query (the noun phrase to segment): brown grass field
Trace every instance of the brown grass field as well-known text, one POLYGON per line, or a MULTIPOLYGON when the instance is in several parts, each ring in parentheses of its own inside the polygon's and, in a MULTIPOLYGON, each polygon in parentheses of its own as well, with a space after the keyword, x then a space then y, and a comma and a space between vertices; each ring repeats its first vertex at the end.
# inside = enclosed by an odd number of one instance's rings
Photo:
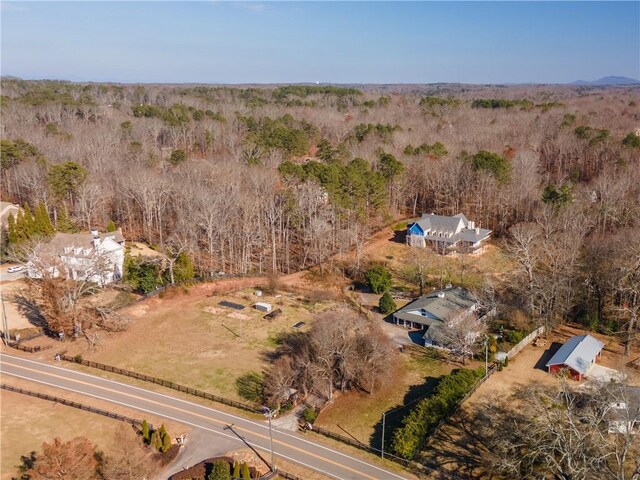
POLYGON ((261 372, 266 367, 265 353, 275 347, 278 335, 294 331, 291 326, 300 321, 306 322, 302 330, 308 328, 312 315, 332 306, 330 302, 311 304, 292 294, 283 293, 279 298, 268 296, 258 297, 254 295, 254 289, 244 289, 237 292, 210 296, 187 293, 177 290, 161 298, 154 298, 127 308, 122 312, 134 320, 126 332, 111 334, 93 351, 87 351, 81 341, 70 345, 69 354, 83 353, 84 358, 155 376, 231 398, 239 400, 234 383, 236 378, 249 371, 261 372), (273 307, 282 309, 283 313, 274 320, 263 320, 264 314, 250 307, 257 301, 272 303, 273 307), (218 305, 222 299, 247 306, 244 310, 239 311, 218 305))

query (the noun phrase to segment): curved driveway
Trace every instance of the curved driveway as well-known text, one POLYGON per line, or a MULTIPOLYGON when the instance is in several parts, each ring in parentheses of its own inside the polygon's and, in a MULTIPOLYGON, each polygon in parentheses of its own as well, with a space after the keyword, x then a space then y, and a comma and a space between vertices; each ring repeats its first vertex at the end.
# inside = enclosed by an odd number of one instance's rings
MULTIPOLYGON (((267 422, 257 422, 228 413, 164 394, 154 392, 129 385, 41 362, 0 353, 0 373, 86 395, 212 432, 216 434, 242 443, 240 436, 269 461, 269 429, 267 422)), ((396 480, 404 477, 352 456, 308 440, 301 435, 273 428, 273 443, 275 455, 274 464, 278 464, 279 457, 319 472, 330 478, 346 480, 396 480)))

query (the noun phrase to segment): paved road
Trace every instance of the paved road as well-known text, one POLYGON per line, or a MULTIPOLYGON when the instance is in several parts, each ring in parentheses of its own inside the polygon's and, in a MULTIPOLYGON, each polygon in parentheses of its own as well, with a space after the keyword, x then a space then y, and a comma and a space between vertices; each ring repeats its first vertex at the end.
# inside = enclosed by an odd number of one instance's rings
MULTIPOLYGON (((205 430, 238 442, 243 447, 240 435, 268 461, 269 457, 269 431, 267 422, 257 422, 167 395, 153 392, 125 384, 45 363, 0 353, 0 373, 4 376, 12 376, 90 396, 205 430)), ((393 480, 405 478, 360 459, 310 441, 299 434, 273 429, 273 441, 276 467, 280 458, 297 463, 307 468, 323 473, 327 478, 363 480, 393 480)))

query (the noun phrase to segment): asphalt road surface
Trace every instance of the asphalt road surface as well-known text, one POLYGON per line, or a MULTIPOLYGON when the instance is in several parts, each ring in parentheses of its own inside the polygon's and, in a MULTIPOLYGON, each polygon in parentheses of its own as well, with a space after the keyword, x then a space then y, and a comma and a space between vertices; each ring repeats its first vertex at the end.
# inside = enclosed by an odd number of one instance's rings
MULTIPOLYGON (((268 463, 270 459, 269 447, 270 440, 268 423, 254 421, 167 395, 150 391, 118 382, 32 360, 0 353, 0 373, 4 376, 12 376, 86 395, 195 427, 238 442, 238 447, 244 447, 244 441, 256 450, 268 463)), ((328 478, 348 480, 395 480, 403 477, 358 458, 308 440, 300 434, 282 431, 273 428, 274 465, 278 466, 278 457, 324 474, 328 478)))

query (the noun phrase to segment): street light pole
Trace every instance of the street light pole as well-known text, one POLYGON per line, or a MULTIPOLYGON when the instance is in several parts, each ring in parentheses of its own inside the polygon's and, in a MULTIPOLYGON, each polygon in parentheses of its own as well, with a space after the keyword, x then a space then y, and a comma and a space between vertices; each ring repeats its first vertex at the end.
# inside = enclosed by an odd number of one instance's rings
POLYGON ((485 353, 485 377, 489 376, 488 375, 488 338, 486 334, 484 339, 485 353))
POLYGON ((381 457, 384 458, 384 451, 385 433, 385 426, 386 416, 386 412, 383 412, 382 432, 381 447, 381 457))

